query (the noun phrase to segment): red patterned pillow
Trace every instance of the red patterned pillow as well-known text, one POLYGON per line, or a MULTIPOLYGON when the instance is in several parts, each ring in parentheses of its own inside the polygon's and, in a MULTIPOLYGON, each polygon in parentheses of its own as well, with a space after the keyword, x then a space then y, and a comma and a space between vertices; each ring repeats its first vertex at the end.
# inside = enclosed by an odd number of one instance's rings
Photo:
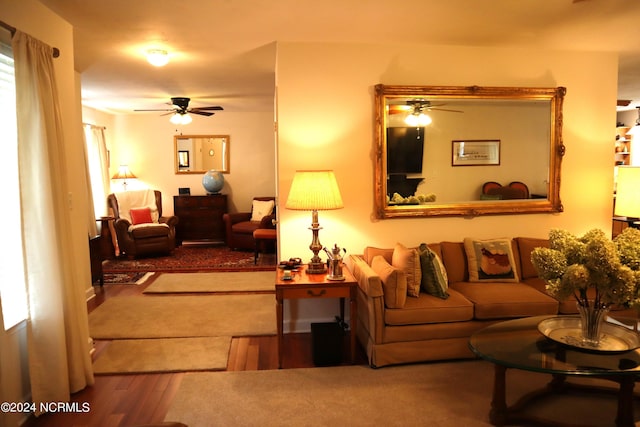
POLYGON ((153 221, 151 215, 151 211, 149 207, 144 208, 135 208, 130 210, 130 215, 132 220, 132 224, 134 225, 146 223, 152 223, 153 221))

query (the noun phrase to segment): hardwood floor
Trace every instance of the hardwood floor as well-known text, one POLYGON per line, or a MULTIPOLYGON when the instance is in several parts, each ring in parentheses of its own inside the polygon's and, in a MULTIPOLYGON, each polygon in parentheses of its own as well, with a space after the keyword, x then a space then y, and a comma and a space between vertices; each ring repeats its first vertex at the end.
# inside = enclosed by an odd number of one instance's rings
MULTIPOLYGON (((185 373, 167 373, 163 374, 104 375, 95 375, 95 384, 73 395, 71 401, 89 405, 90 410, 85 413, 52 413, 30 418, 25 422, 24 427, 127 427, 162 422, 180 385, 185 373)), ((226 371, 262 370, 277 369, 277 336, 263 336, 261 337, 233 337, 226 371)), ((283 356, 283 369, 314 367, 311 345, 311 334, 307 333, 285 334, 285 350, 283 356)), ((87 303, 89 312, 108 299, 117 296, 142 295, 142 291, 152 282, 148 282, 142 285, 105 285, 103 289, 96 287, 96 297, 87 303)), ((96 341, 94 359, 109 344, 104 341, 96 341)), ((366 364, 366 358, 360 348, 356 363, 366 364)))

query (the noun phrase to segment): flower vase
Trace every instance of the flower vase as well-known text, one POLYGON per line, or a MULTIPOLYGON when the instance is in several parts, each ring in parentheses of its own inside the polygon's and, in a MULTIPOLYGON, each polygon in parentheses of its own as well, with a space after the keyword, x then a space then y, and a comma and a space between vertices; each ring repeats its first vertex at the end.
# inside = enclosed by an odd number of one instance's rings
POLYGON ((577 305, 580 317, 581 323, 582 340, 584 345, 596 348, 599 346, 601 337, 601 329, 609 310, 607 307, 597 307, 591 302, 586 305, 586 306, 579 303, 577 305))

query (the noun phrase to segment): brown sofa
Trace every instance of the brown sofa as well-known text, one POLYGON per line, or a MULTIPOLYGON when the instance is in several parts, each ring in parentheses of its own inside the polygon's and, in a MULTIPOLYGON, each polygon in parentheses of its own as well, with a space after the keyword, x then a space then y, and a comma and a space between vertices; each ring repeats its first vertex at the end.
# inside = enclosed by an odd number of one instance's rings
POLYGON ((531 250, 539 246, 548 246, 548 240, 519 237, 510 240, 518 281, 503 282, 495 281, 472 282, 469 278, 469 263, 463 242, 442 242, 427 245, 441 258, 448 280, 448 299, 442 299, 421 290, 418 297, 408 297, 401 308, 389 308, 385 302, 385 284, 371 266, 375 256, 380 255, 391 265, 394 250, 367 247, 362 255, 350 256, 346 261, 359 284, 357 336, 368 356, 369 364, 374 368, 388 365, 448 359, 469 358, 474 357, 468 346, 469 337, 476 331, 489 325, 506 319, 530 316, 576 313, 575 302, 569 301, 561 304, 555 299, 545 293, 543 280, 538 278, 530 259, 531 250))

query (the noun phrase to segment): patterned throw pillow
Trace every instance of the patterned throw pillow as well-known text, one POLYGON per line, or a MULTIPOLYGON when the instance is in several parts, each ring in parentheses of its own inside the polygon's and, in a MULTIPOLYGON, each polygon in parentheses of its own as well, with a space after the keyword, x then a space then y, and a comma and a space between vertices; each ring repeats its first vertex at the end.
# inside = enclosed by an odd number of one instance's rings
POLYGON ((421 288, 427 293, 442 299, 446 299, 450 296, 447 292, 448 286, 448 280, 446 271, 440 257, 423 242, 420 246, 418 251, 420 258, 421 269, 422 273, 421 288))
POLYGON ((403 308, 405 304, 407 295, 407 283, 405 273, 389 264, 382 256, 378 255, 373 258, 371 265, 371 269, 379 276, 382 283, 385 304, 387 308, 403 308))
POLYGON ((518 282, 515 260, 512 249, 512 240, 507 238, 501 239, 481 240, 470 238, 464 238, 464 245, 469 267, 469 280, 472 282, 491 281, 496 282, 518 282))
POLYGON ((394 248, 391 265, 405 272, 407 283, 407 295, 413 297, 419 297, 421 282, 422 278, 420 262, 420 258, 416 250, 407 248, 399 242, 394 248))

